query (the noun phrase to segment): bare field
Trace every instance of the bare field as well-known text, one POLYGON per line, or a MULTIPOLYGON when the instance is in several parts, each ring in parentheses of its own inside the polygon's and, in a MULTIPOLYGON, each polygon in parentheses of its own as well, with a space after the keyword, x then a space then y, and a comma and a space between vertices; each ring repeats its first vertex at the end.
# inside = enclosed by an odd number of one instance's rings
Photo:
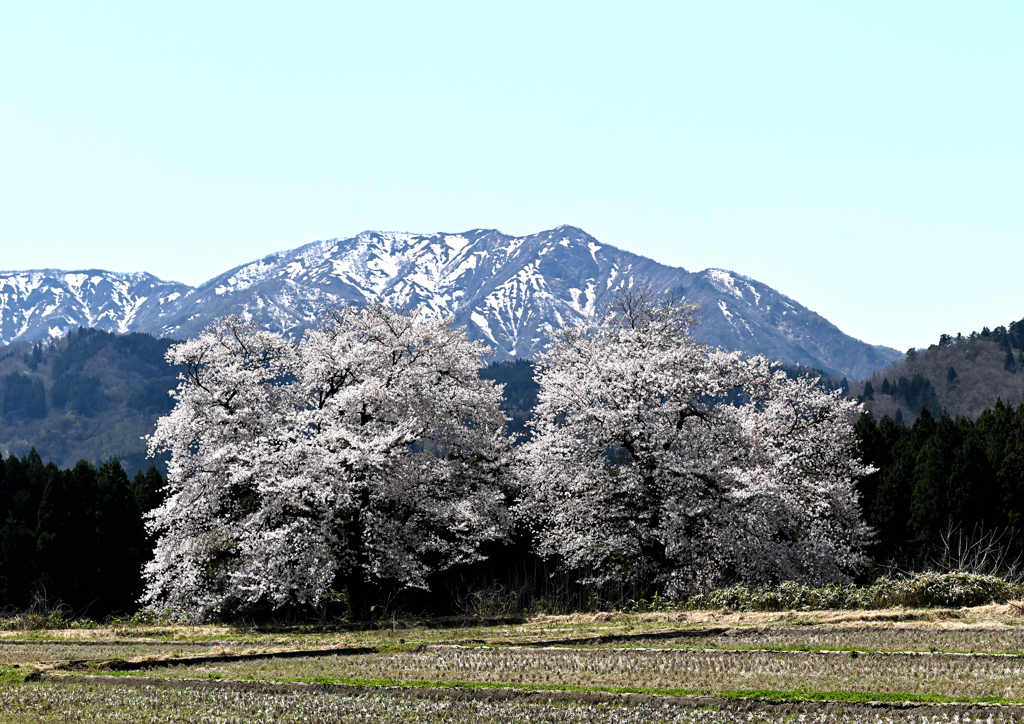
POLYGON ((882 651, 1024 653, 1024 629, 1004 627, 997 628, 979 627, 946 628, 930 627, 830 626, 786 627, 767 627, 733 628, 721 634, 697 637, 653 639, 638 639, 636 645, 647 647, 743 649, 741 648, 882 651))
POLYGON ((458 644, 504 646, 571 647, 575 649, 618 649, 757 651, 954 652, 1024 655, 1024 628, 1000 628, 848 627, 825 626, 807 627, 764 626, 756 627, 638 631, 628 633, 592 632, 567 631, 550 631, 543 642, 537 636, 472 638, 472 634, 486 635, 488 630, 447 631, 445 637, 402 630, 396 634, 363 633, 343 636, 267 636, 233 640, 52 639, 0 639, 0 665, 33 664, 51 665, 71 662, 154 661, 202 656, 253 654, 293 650, 365 646, 384 652, 408 651, 419 646, 444 646, 431 641, 448 641, 458 644))
POLYGON ((421 652, 286 659, 267 659, 154 668, 148 675, 178 678, 211 678, 273 680, 462 682, 546 686, 630 688, 695 691, 711 694, 740 691, 776 691, 855 692, 976 699, 996 697, 1024 702, 1024 657, 974 655, 864 653, 855 657, 844 653, 699 650, 472 648, 440 645, 421 652))
POLYGON ((971 716, 962 706, 951 714, 963 722, 976 718, 1016 722, 1024 701, 1024 622, 1007 606, 975 609, 958 609, 740 614, 726 611, 637 614, 602 613, 489 621, 388 621, 363 629, 294 627, 256 628, 170 626, 37 632, 0 638, 0 670, 9 683, 0 684, 0 721, 59 721, 63 713, 84 721, 197 721, 243 719, 257 721, 656 721, 723 723, 786 720, 777 709, 704 711, 671 696, 710 696, 716 701, 780 699, 791 702, 834 702, 838 708, 805 712, 810 721, 859 722, 948 721, 929 706, 915 711, 841 709, 879 700, 887 707, 903 701, 1001 703, 971 716), (508 686, 534 699, 453 697, 452 693, 509 692, 508 686), (591 701, 589 694, 614 697, 625 690, 645 693, 644 702, 591 701), (308 649, 362 648, 360 653, 307 655, 308 649), (44 672, 45 680, 13 683, 35 669, 44 672), (435 698, 409 695, 408 686, 438 693, 435 698), (128 661, 135 685, 118 675, 128 661), (548 702, 535 698, 558 695, 570 700, 548 702))

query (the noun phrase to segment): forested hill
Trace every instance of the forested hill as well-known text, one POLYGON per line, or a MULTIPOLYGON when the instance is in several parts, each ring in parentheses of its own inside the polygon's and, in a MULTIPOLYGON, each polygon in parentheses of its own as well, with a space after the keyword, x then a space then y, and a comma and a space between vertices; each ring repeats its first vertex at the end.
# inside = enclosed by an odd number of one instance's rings
POLYGON ((495 362, 480 372, 480 377, 504 385, 502 409, 509 418, 507 429, 524 440, 529 434, 527 424, 537 403, 539 386, 534 377, 534 364, 528 360, 518 359, 513 361, 495 362))
POLYGON ((163 358, 172 341, 143 334, 114 335, 100 330, 84 328, 70 332, 66 337, 45 344, 12 345, 0 357, 0 453, 26 455, 33 446, 42 458, 64 468, 82 459, 98 463, 117 456, 129 470, 147 466, 143 436, 152 432, 156 419, 173 407, 167 392, 175 386, 177 373, 163 358))
POLYGON ((880 420, 887 415, 897 421, 913 421, 924 406, 937 418, 946 410, 952 418, 963 417, 977 419, 985 409, 993 406, 998 399, 1015 407, 1024 397, 1024 319, 1007 325, 965 335, 942 335, 937 343, 922 351, 910 351, 905 359, 875 373, 867 380, 855 386, 853 392, 860 395, 876 420, 880 420))

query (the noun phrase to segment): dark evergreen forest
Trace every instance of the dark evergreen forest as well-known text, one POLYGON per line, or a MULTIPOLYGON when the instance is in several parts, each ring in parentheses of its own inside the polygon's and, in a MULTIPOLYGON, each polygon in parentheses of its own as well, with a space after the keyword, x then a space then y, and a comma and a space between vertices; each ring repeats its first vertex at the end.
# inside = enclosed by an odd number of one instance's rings
POLYGON ((924 406, 914 423, 909 426, 886 416, 877 422, 867 413, 857 422, 856 431, 864 461, 879 469, 859 482, 865 518, 878 534, 872 553, 876 563, 894 562, 905 567, 920 565, 941 542, 942 535, 952 527, 971 537, 984 530, 1003 533, 1011 560, 1024 553, 1024 402, 1015 408, 998 401, 975 421, 966 417, 954 418, 945 412, 936 417, 924 406))
POLYGON ((493 363, 480 372, 480 378, 489 379, 504 385, 502 410, 509 416, 508 430, 519 437, 521 441, 527 439, 530 434, 527 424, 537 403, 539 386, 534 378, 534 366, 532 362, 522 359, 511 361, 493 363))
POLYGON ((34 449, 25 456, 0 459, 0 608, 23 610, 41 602, 46 606, 65 605, 74 615, 96 618, 136 611, 142 590, 141 568, 153 549, 143 527, 143 514, 159 503, 164 480, 154 465, 130 478, 116 458, 97 467, 83 460, 70 469, 60 469, 52 463, 45 464, 34 449))

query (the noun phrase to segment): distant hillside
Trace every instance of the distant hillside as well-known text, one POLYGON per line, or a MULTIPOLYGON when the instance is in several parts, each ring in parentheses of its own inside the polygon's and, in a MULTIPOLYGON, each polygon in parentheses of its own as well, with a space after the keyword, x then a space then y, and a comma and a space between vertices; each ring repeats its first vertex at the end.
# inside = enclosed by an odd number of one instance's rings
POLYGON ((905 359, 875 373, 867 380, 855 386, 852 392, 861 396, 876 420, 887 414, 897 421, 913 421, 924 406, 937 418, 945 410, 953 417, 976 418, 999 399, 1012 407, 1024 400, 1024 319, 1005 327, 987 328, 969 335, 942 335, 938 343, 921 352, 910 351, 905 359))
POLYGON ((116 335, 96 329, 80 329, 50 343, 13 345, 0 356, 0 453, 23 456, 34 446, 41 457, 62 467, 72 465, 80 459, 98 463, 119 455, 128 470, 149 466, 144 460, 145 443, 140 438, 152 432, 156 418, 170 410, 173 404, 167 392, 175 386, 178 372, 162 359, 172 340, 158 339, 146 334, 116 335))
POLYGON ((488 379, 504 385, 502 409, 510 419, 507 425, 508 431, 524 440, 528 439, 530 433, 526 423, 531 419, 540 387, 534 379, 534 364, 527 360, 519 359, 493 363, 479 373, 481 378, 488 379))

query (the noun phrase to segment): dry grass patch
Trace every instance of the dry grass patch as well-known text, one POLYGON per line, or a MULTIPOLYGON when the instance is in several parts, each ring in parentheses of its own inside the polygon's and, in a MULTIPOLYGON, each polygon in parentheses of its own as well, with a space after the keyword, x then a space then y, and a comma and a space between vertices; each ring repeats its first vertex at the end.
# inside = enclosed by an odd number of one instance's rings
POLYGON ((120 659, 129 660, 148 658, 171 658, 175 656, 192 656, 215 651, 219 646, 193 642, 161 642, 109 641, 0 641, 0 664, 54 663, 71 661, 120 659))
POLYGON ((55 641, 73 641, 240 642, 248 647, 291 646, 393 646, 399 643, 424 644, 469 640, 520 643, 542 640, 627 635, 661 634, 670 631, 724 627, 797 629, 809 627, 877 627, 883 629, 1024 629, 1021 601, 1005 604, 963 609, 908 609, 780 612, 678 611, 639 613, 610 612, 580 613, 566 616, 540 615, 503 622, 481 622, 472 618, 444 621, 413 619, 382 621, 371 627, 346 629, 309 626, 277 627, 211 625, 203 626, 123 626, 25 632, 0 631, 0 643, 16 640, 55 641))
POLYGON ((161 625, 155 626, 118 624, 110 626, 98 626, 90 628, 43 629, 31 631, 17 630, 0 631, 0 640, 32 638, 41 639, 81 640, 122 638, 143 639, 170 639, 185 640, 201 638, 233 639, 239 635, 240 627, 225 625, 161 625))

